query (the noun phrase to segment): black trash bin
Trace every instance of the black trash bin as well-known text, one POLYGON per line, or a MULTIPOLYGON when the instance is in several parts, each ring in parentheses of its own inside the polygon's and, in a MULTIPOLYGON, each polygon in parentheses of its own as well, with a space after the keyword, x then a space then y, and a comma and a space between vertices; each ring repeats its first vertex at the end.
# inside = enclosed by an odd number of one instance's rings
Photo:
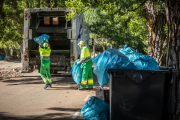
POLYGON ((164 69, 159 71, 131 70, 119 70, 111 69, 107 70, 110 75, 110 120, 171 120, 171 113, 173 112, 174 106, 174 93, 175 89, 176 71, 175 69, 164 68, 164 69))

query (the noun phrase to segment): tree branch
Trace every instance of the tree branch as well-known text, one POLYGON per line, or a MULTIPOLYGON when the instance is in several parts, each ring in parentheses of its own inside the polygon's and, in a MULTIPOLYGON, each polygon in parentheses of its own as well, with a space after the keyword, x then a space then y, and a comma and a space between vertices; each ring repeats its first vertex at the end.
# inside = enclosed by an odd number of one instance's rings
POLYGON ((135 11, 145 4, 147 1, 145 0, 144 2, 140 4, 141 5, 134 9, 129 11, 135 11))

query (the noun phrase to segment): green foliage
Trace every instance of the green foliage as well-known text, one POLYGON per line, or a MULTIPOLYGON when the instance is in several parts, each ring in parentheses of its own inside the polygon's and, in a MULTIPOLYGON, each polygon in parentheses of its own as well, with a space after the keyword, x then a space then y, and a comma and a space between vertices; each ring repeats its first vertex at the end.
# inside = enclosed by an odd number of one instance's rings
POLYGON ((105 1, 103 0, 94 1, 88 0, 71 0, 68 2, 67 0, 66 5, 69 9, 71 11, 67 16, 68 19, 73 19, 75 18, 75 14, 80 13, 84 13, 86 24, 87 22, 90 32, 90 36, 91 38, 95 38, 96 42, 103 44, 104 43, 101 43, 102 39, 105 39, 104 45, 105 43, 107 47, 108 46, 112 43, 113 47, 118 48, 127 43, 128 45, 129 46, 140 50, 144 49, 143 53, 144 52, 147 52, 148 34, 148 29, 146 25, 146 19, 140 14, 143 10, 143 6, 140 6, 142 1, 126 0, 118 0, 120 1, 110 0, 105 1), (139 8, 138 10, 134 11, 133 10, 137 8, 139 8))
POLYGON ((21 44, 23 39, 24 17, 24 9, 28 7, 29 5, 29 8, 37 8, 37 7, 39 4, 41 8, 45 8, 48 6, 54 5, 55 3, 55 1, 57 2, 57 7, 65 7, 65 0, 53 0, 49 0, 50 2, 51 3, 47 3, 47 0, 12 0, 14 1, 8 0, 4 0, 3 6, 2 9, 2 14, 0 14, 0 48, 3 48, 7 50, 5 51, 11 51, 11 53, 13 52, 12 50, 16 49, 20 49, 20 44, 21 44))
POLYGON ((158 14, 162 14, 160 13, 165 14, 166 13, 165 8, 165 2, 163 1, 157 1, 159 2, 154 2, 155 6, 155 13, 158 14))
POLYGON ((12 55, 14 49, 20 49, 20 45, 22 40, 23 26, 23 19, 24 11, 23 13, 24 7, 24 6, 23 2, 19 0, 13 1, 5 0, 3 6, 3 12, 5 15, 3 19, 1 15, 0 18, 1 18, 0 25, 0 48, 3 48, 7 51, 5 52, 10 51, 11 55, 12 55))

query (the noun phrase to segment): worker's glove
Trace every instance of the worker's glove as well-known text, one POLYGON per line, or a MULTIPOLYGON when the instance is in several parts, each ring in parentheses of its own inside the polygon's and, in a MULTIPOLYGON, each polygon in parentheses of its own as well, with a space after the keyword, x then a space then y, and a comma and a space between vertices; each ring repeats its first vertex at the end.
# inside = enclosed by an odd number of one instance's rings
POLYGON ((74 62, 79 62, 80 60, 79 59, 74 62))
POLYGON ((81 61, 77 62, 77 65, 81 63, 79 62, 81 61))
POLYGON ((41 44, 45 43, 44 42, 44 40, 42 40, 41 44))

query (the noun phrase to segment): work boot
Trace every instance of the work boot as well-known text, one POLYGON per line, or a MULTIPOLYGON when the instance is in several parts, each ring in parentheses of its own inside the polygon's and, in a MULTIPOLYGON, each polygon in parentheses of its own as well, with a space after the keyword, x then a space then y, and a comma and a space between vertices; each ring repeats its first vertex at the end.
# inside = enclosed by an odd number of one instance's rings
POLYGON ((92 90, 93 89, 93 85, 88 85, 88 90, 92 90))
POLYGON ((45 84, 44 90, 45 89, 48 87, 50 87, 50 85, 49 84, 45 84))
POLYGON ((80 85, 80 89, 79 87, 78 90, 86 90, 86 85, 80 85))
POLYGON ((50 85, 49 81, 46 81, 44 89, 48 88, 46 87, 51 87, 51 83, 50 85))
POLYGON ((52 87, 52 83, 49 83, 49 86, 52 87))
POLYGON ((48 79, 45 77, 43 79, 44 83, 46 83, 48 79))
POLYGON ((49 83, 50 87, 52 87, 52 83, 51 79, 47 79, 49 83))

